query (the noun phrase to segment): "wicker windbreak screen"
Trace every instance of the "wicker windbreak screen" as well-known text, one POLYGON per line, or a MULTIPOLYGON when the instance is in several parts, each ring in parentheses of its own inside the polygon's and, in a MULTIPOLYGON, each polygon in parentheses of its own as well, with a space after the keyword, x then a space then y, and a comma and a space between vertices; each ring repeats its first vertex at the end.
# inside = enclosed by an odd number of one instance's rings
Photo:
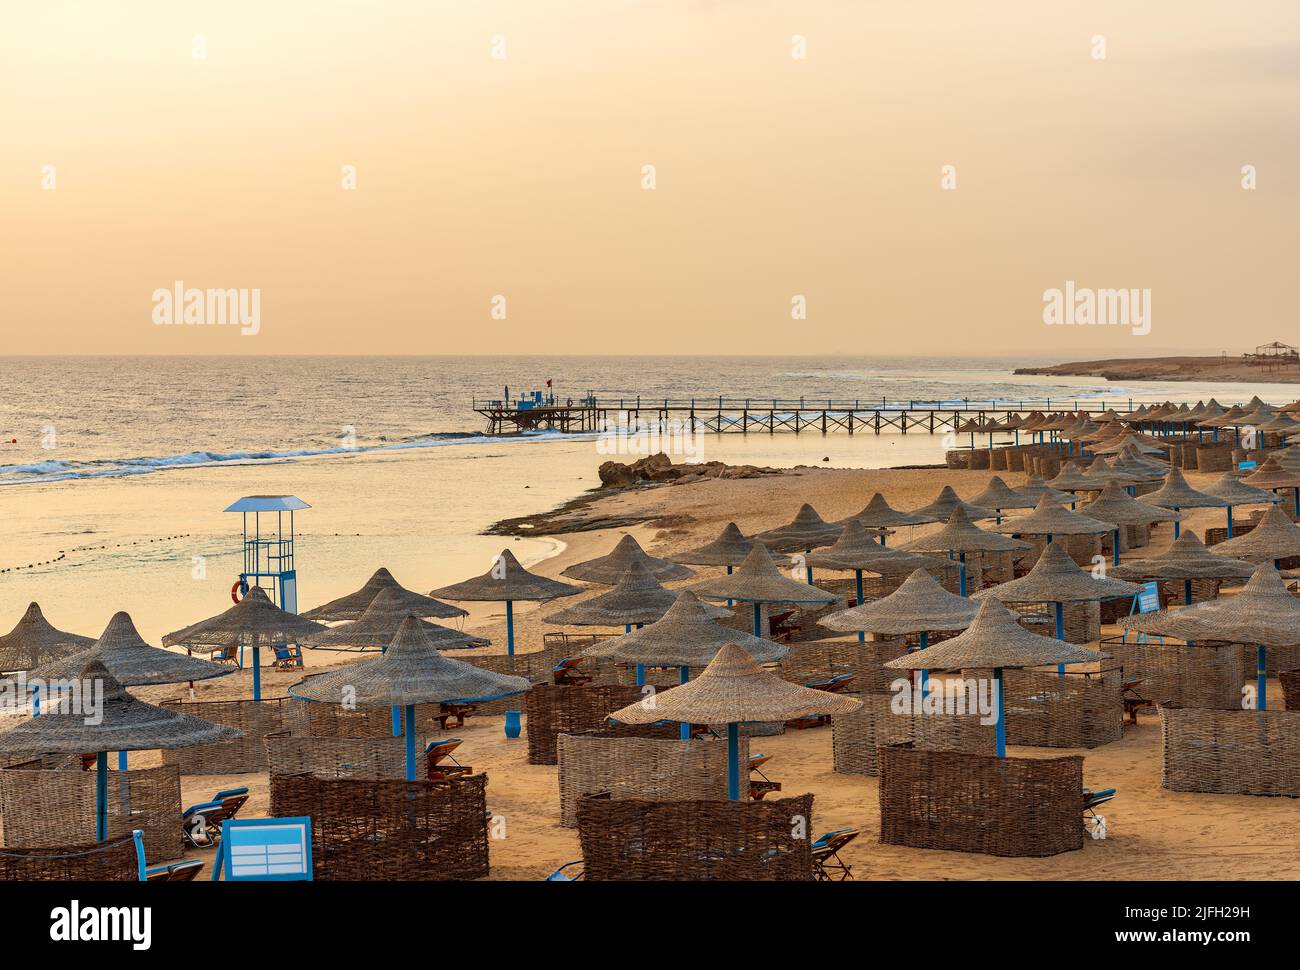
POLYGON ((195 702, 177 700, 163 701, 162 706, 212 722, 229 726, 243 732, 243 737, 235 740, 163 751, 163 763, 178 766, 182 775, 233 774, 263 771, 267 769, 264 738, 269 734, 301 727, 302 709, 308 705, 285 697, 260 700, 199 701, 195 702))
POLYGON ((81 882, 137 881, 138 877, 137 852, 133 837, 129 836, 105 843, 82 843, 74 845, 0 849, 0 881, 81 882))
POLYGON ((1112 655, 1115 662, 1121 665, 1125 676, 1143 678, 1142 693, 1154 701, 1167 702, 1186 707, 1221 709, 1240 709, 1243 687, 1248 678, 1242 647, 1238 645, 1213 646, 1198 644, 1191 647, 1181 644, 1152 641, 1137 643, 1108 639, 1100 645, 1103 651, 1112 655))
POLYGON ((996 750, 995 725, 981 724, 978 714, 946 714, 929 717, 896 713, 891 709, 895 695, 891 693, 861 693, 852 695, 863 702, 863 707, 854 713, 836 715, 832 720, 833 736, 833 763, 835 772, 873 776, 879 775, 878 746, 914 740, 917 746, 933 750, 949 750, 975 754, 993 755, 996 750))
POLYGON ((584 864, 584 879, 591 881, 687 881, 710 880, 762 881, 806 881, 814 878, 811 854, 813 795, 774 800, 733 802, 720 800, 664 801, 586 797, 578 802, 577 819, 584 864))
POLYGON ((1300 797, 1300 711, 1212 710, 1160 705, 1164 762, 1163 785, 1169 790, 1212 793, 1300 797))
POLYGON ((405 778, 405 754, 404 739, 400 737, 371 737, 349 738, 319 737, 293 737, 286 733, 267 737, 266 742, 269 774, 273 776, 311 773, 321 777, 336 778, 401 780, 405 778))
POLYGON ((635 686, 589 684, 582 686, 538 685, 524 696, 528 745, 528 760, 530 764, 557 764, 557 737, 562 734, 572 734, 605 726, 609 714, 641 699, 643 695, 641 689, 635 686))

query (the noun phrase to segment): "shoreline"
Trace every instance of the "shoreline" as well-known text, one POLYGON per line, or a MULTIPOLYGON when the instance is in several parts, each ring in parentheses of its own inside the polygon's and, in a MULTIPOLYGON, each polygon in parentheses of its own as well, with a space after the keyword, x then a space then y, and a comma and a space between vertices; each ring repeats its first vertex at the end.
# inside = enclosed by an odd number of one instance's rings
POLYGON ((1138 381, 1181 382, 1203 382, 1300 384, 1300 366, 1285 367, 1280 365, 1273 368, 1248 363, 1240 356, 1182 356, 1135 358, 1117 358, 1087 361, 1075 361, 1046 366, 1014 368, 1013 375, 1100 378, 1110 382, 1138 381))

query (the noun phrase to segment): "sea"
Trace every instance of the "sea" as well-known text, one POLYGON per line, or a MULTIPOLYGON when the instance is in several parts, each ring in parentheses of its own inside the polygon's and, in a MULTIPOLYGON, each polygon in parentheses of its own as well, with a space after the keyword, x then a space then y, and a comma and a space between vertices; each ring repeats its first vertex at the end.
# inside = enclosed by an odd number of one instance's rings
MULTIPOLYGON (((219 611, 240 568, 240 517, 222 511, 243 494, 295 494, 313 507, 296 515, 300 603, 306 607, 357 588, 377 565, 387 565, 405 584, 422 591, 483 572, 506 540, 481 534, 495 521, 549 510, 599 484, 596 472, 602 460, 639 458, 633 439, 612 450, 607 436, 550 432, 492 437, 473 403, 547 387, 561 400, 586 396, 629 400, 733 398, 884 401, 1053 400, 1056 406, 1104 397, 1119 408, 1131 401, 1219 399, 1224 405, 1256 395, 1274 404, 1295 399, 1295 385, 1132 382, 1117 386, 1102 379, 1013 375, 1014 368, 1054 362, 1047 358, 691 357, 84 357, 0 357, 0 632, 7 630, 31 600, 39 600, 55 624, 91 635, 101 630, 114 610, 128 609, 145 635, 154 637, 219 611)), ((943 435, 803 433, 701 435, 677 460, 713 460, 785 467, 801 464, 872 468, 942 462, 943 435)), ((557 539, 539 537, 511 540, 516 556, 533 563, 558 551, 557 539)))

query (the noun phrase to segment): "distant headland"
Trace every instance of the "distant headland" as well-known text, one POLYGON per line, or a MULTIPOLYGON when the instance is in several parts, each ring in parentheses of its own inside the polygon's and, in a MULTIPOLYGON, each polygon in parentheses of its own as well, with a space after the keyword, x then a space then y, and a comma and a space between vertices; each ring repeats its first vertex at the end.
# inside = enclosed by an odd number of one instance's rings
POLYGON ((1113 381, 1214 381, 1300 383, 1300 352, 1295 347, 1276 342, 1255 348, 1254 352, 1237 355, 1148 357, 1144 358, 1122 358, 1069 362, 1049 366, 1017 368, 1014 373, 1019 375, 1080 376, 1098 377, 1113 381))

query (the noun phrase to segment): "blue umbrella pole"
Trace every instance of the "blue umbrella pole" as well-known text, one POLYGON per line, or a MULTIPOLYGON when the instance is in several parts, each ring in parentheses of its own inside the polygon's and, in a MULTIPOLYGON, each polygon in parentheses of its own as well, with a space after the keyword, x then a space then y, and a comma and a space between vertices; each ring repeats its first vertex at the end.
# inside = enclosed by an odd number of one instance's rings
POLYGON ((396 706, 391 708, 391 728, 392 736, 399 737, 403 735, 403 722, 402 711, 400 707, 396 706))
POLYGON ((108 767, 107 752, 97 752, 96 757, 96 838, 100 843, 108 838, 108 820, 107 797, 108 767))
POLYGON ((1267 710, 1266 677, 1266 647, 1260 644, 1257 648, 1257 710, 1267 710))
MULTIPOLYGON (((920 672, 921 697, 923 701, 928 693, 928 670, 922 669, 920 672)), ((928 647, 928 631, 921 631, 919 635, 919 649, 924 649, 928 647)))
POLYGON ((511 600, 506 600, 507 643, 508 655, 513 657, 514 653, 514 629, 513 604, 511 600))
POLYGON ((118 770, 124 772, 128 770, 128 756, 126 751, 120 751, 118 754, 118 770))
MULTIPOLYGON (((1055 631, 1056 639, 1063 640, 1065 634, 1064 625, 1063 602, 1057 602, 1053 604, 1054 608, 1055 622, 1055 631)), ((1065 673, 1065 664, 1058 664, 1058 676, 1064 677, 1065 673)))
MULTIPOLYGON (((727 575, 732 575, 734 568, 732 564, 728 564, 726 568, 727 575)), ((729 607, 733 605, 733 601, 731 599, 727 599, 725 604, 729 607)))
MULTIPOLYGON (((1173 533, 1174 539, 1179 538, 1180 534, 1180 523, 1177 519, 1173 523, 1173 533)), ((1176 512, 1181 511, 1178 509, 1173 510, 1176 512)))
POLYGON ((753 635, 757 637, 762 637, 761 620, 761 603, 755 602, 753 605, 753 635))
POLYGON ((1227 538, 1233 538, 1233 510, 1230 505, 1227 509, 1227 538))
POLYGON ((1184 601, 1185 605, 1191 605, 1193 600, 1192 580, 1187 578, 1184 582, 1184 601))
POLYGON ((965 552, 959 552, 959 594, 964 597, 968 595, 967 574, 965 552))
POLYGON ((260 702, 261 696, 260 655, 260 648, 254 644, 252 651, 253 683, 253 699, 260 702))
MULTIPOLYGON (((685 721, 680 724, 680 734, 679 736, 681 740, 690 740, 691 725, 685 721)), ((689 668, 684 666, 679 668, 679 684, 686 684, 689 680, 689 668)))
POLYGON ((1003 694, 1003 673, 1002 668, 995 668, 993 672, 994 676, 994 689, 996 693, 996 708, 997 716, 995 732, 996 742, 996 756, 1005 759, 1006 751, 1005 712, 1003 694))
POLYGON ((406 705, 404 709, 405 715, 405 728, 406 780, 411 781, 417 780, 416 743, 414 726, 415 722, 415 705, 406 705))
POLYGON ((739 801, 740 795, 739 735, 738 723, 728 723, 727 734, 728 783, 728 800, 739 801))
POLYGON ((643 664, 638 663, 636 666, 635 677, 636 675, 636 686, 644 686, 645 682, 645 668, 643 664))
MULTIPOLYGON (((860 569, 855 570, 856 582, 856 592, 857 606, 862 606, 864 597, 863 571, 860 569)), ((865 642, 865 631, 858 631, 858 642, 865 642)))
POLYGON ((1117 527, 1113 533, 1112 564, 1116 566, 1120 565, 1120 531, 1117 527))
POLYGON ((34 686, 32 689, 32 705, 33 717, 40 717, 40 690, 39 686, 34 686))
MULTIPOLYGON (((806 580, 809 586, 813 584, 813 568, 811 563, 807 558, 811 553, 811 548, 805 551, 805 564, 806 580)), ((1300 490, 1297 492, 1298 502, 1300 502, 1300 490)))

